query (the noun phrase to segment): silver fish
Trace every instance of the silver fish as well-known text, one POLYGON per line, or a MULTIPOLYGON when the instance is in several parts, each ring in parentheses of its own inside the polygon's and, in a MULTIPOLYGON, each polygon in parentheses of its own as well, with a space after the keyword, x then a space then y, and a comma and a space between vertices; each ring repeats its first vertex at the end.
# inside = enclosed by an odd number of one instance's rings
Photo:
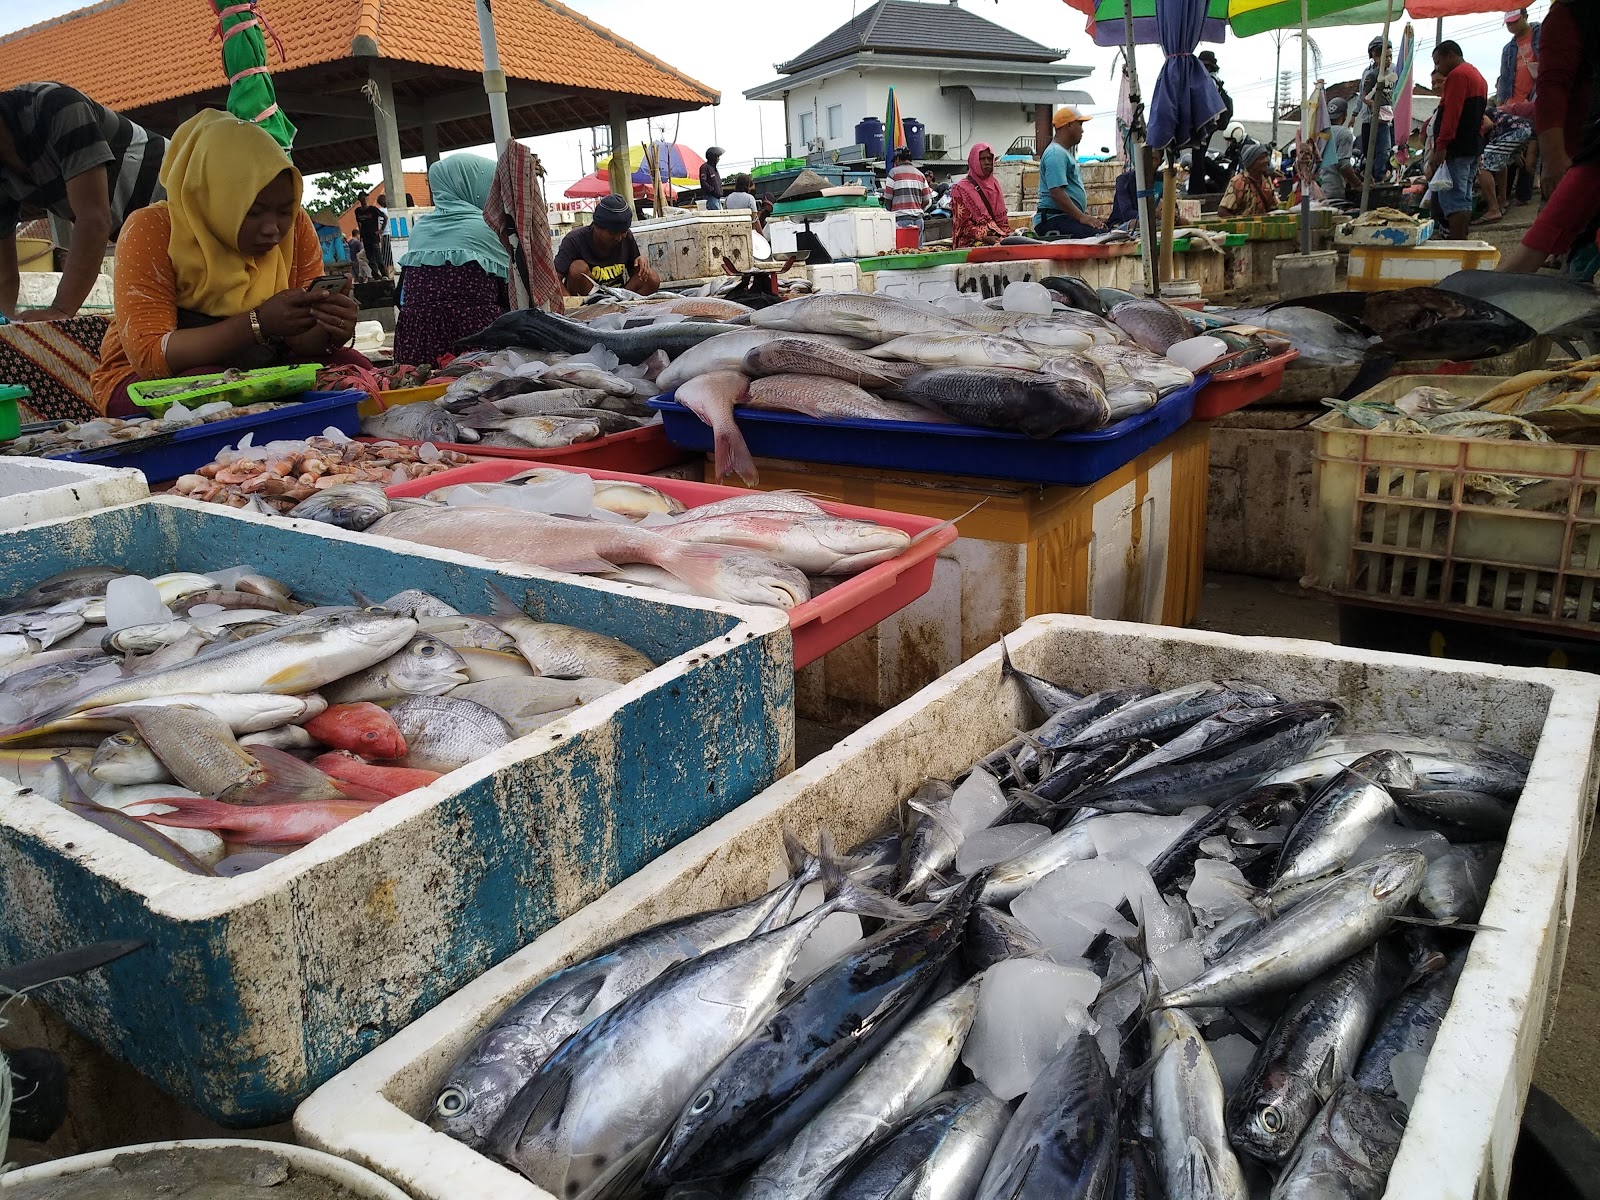
POLYGON ((887 296, 858 293, 823 293, 803 297, 760 309, 749 315, 749 322, 753 327, 804 333, 841 334, 863 338, 875 344, 881 344, 901 336, 929 333, 971 333, 971 327, 931 306, 887 296))
POLYGON ((1270 1193, 1270 1200, 1377 1200, 1382 1196, 1405 1130, 1406 1113, 1399 1101, 1364 1090, 1354 1082, 1344 1082, 1322 1108, 1270 1193))
POLYGON ((810 575, 851 575, 902 554, 910 545, 910 535, 899 529, 862 520, 829 516, 816 517, 798 513, 743 512, 701 517, 688 515, 661 529, 665 536, 689 543, 733 546, 760 552, 810 575))
POLYGON ((515 738, 506 720, 482 705, 445 696, 412 696, 397 703, 389 710, 406 743, 408 754, 396 765, 447 773, 473 762, 510 743, 515 738))
MULTIPOLYGON (((663 391, 675 390, 695 378, 715 372, 739 372, 746 356, 752 349, 773 341, 794 336, 787 331, 776 329, 730 327, 727 332, 701 342, 676 358, 656 379, 657 386, 663 391)), ((814 333, 809 333, 808 340, 849 348, 857 348, 870 344, 861 339, 814 333)))
POLYGON ((461 430, 456 418, 440 404, 432 401, 422 401, 391 408, 377 415, 363 418, 361 422, 361 433, 368 437, 440 443, 459 443, 461 430))
POLYGON ((627 684, 653 669, 656 665, 646 656, 620 640, 593 631, 555 623, 534 621, 512 605, 494 618, 496 624, 514 640, 517 650, 538 675, 561 679, 604 679, 627 684))
POLYGON ((1156 1065, 1150 1081, 1157 1167, 1170 1200, 1246 1200, 1249 1193, 1241 1166, 1228 1139, 1224 1118, 1224 1091, 1215 1061, 1193 1020, 1180 1010, 1164 1009, 1150 1014, 1151 1056, 1156 1065))
POLYGON ((1412 789, 1417 781, 1409 760, 1397 751, 1383 750, 1362 757, 1333 779, 1307 805, 1285 841, 1274 873, 1273 886, 1298 884, 1343 868, 1375 828, 1393 822, 1395 807, 1389 788, 1412 789))
POLYGON ((464 684, 450 690, 449 697, 468 700, 481 704, 503 718, 518 738, 547 722, 549 715, 569 710, 615 690, 622 685, 609 680, 597 679, 562 680, 531 676, 522 678, 510 677, 464 684))
POLYGON ((289 517, 317 521, 356 531, 363 530, 391 511, 387 495, 382 485, 365 482, 352 482, 333 485, 302 501, 288 512, 289 517))
POLYGON ((743 406, 753 410, 792 412, 822 420, 840 419, 927 422, 941 420, 938 414, 918 404, 878 396, 844 380, 820 375, 772 375, 751 381, 743 406))
POLYGON ((1501 859, 1502 847, 1497 843, 1457 844, 1429 865, 1418 893, 1418 903, 1432 917, 1446 921, 1475 922, 1481 915, 1501 859))
POLYGON ((912 366, 880 361, 881 354, 868 355, 814 338, 797 335, 776 338, 749 350, 742 361, 743 374, 755 377, 792 374, 834 377, 863 388, 888 387, 904 381, 916 368, 912 366))
POLYGON ((1004 367, 1037 372, 1044 361, 1039 353, 1015 338, 994 334, 985 334, 970 330, 957 333, 936 333, 902 336, 865 352, 867 357, 918 364, 928 367, 968 367, 977 368, 1004 367))
POLYGON ((1385 1011, 1360 1058, 1354 1073, 1355 1081, 1365 1089, 1390 1095, 1393 1090, 1391 1066, 1396 1056, 1403 1053, 1428 1053, 1451 1003, 1454 991, 1465 966, 1469 947, 1464 945, 1452 949, 1443 966, 1405 989, 1385 1011))
POLYGON ((1161 301, 1149 298, 1139 298, 1118 304, 1111 309, 1110 319, 1140 346, 1156 354, 1165 355, 1172 345, 1194 336, 1194 326, 1173 307, 1161 301))
POLYGON ((1184 986, 1170 990, 1159 999, 1163 1008, 1237 1004, 1265 993, 1301 985, 1329 967, 1376 941, 1418 893, 1427 860, 1417 850, 1401 849, 1375 857, 1334 878, 1276 920, 1243 939, 1227 955, 1184 986))
POLYGON ((984 1172, 1011 1116, 1010 1104, 995 1097, 980 1081, 933 1097, 880 1144, 869 1149, 842 1173, 829 1196, 831 1200, 969 1200, 983 1180, 984 1172))
POLYGON ((1182 686, 1132 703, 1109 714, 1085 728, 1066 744, 1068 748, 1085 749, 1137 738, 1156 737, 1170 730, 1182 728, 1237 704, 1264 707, 1277 704, 1278 698, 1265 690, 1246 683, 1221 683, 1208 682, 1182 686))
POLYGON ((1135 345, 1097 346, 1081 351, 1084 356, 1109 372, 1113 367, 1128 375, 1133 381, 1152 385, 1161 396, 1191 385, 1194 380, 1193 373, 1163 356, 1151 353, 1135 345))
POLYGON ((69 600, 103 597, 107 585, 111 580, 129 574, 125 569, 106 566, 88 566, 59 573, 40 581, 0 606, 0 610, 8 614, 35 609, 42 609, 69 600))
POLYGON ((417 695, 438 696, 467 681, 465 660, 457 650, 434 636, 420 633, 388 658, 364 670, 345 677, 325 687, 322 692, 330 704, 391 701, 417 695))
POLYGON ((1102 390, 1086 380, 1030 371, 989 367, 943 367, 918 374, 894 391, 896 396, 934 410, 956 422, 1017 433, 1040 439, 1101 428, 1109 421, 1109 405, 1102 390))

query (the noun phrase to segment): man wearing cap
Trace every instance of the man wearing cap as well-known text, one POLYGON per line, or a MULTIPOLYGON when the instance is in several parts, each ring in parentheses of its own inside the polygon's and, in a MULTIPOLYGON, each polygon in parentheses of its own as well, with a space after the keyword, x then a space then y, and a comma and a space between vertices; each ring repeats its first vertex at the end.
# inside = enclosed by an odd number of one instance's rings
POLYGON ((659 288, 660 278, 647 264, 631 231, 633 208, 624 198, 613 194, 603 197, 596 206, 591 225, 578 227, 564 237, 555 255, 554 266, 568 293, 575 296, 587 295, 595 286, 623 287, 640 294, 651 294, 659 288))
POLYGON ((1540 41, 1540 25, 1529 21, 1526 8, 1519 8, 1506 13, 1504 20, 1512 39, 1503 47, 1496 87, 1497 106, 1508 108, 1516 116, 1531 116, 1537 79, 1540 41))
POLYGON ((1387 178, 1393 147, 1393 84, 1397 81, 1392 69, 1391 48, 1381 35, 1369 41, 1368 51, 1370 62, 1361 79, 1358 115, 1362 124, 1358 146, 1364 155, 1372 144, 1371 126, 1374 121, 1378 122, 1377 141, 1373 149, 1372 178, 1379 183, 1387 178))
POLYGON ((1055 111, 1053 119, 1054 138, 1040 157, 1039 200, 1033 228, 1041 235, 1054 234, 1068 238, 1087 238, 1106 230, 1106 221, 1088 214, 1086 192, 1077 163, 1076 148, 1081 141, 1084 123, 1088 118, 1069 105, 1055 111))
POLYGON ((1347 101, 1337 97, 1328 102, 1328 112, 1331 125, 1329 147, 1324 153, 1318 179, 1325 200, 1332 202, 1346 199, 1351 188, 1358 198, 1362 187, 1361 176, 1353 169, 1355 131, 1346 123, 1347 101))
POLYGON ((707 150, 705 161, 699 169, 699 181, 706 210, 719 210, 723 208, 724 188, 718 164, 724 150, 716 145, 707 150))

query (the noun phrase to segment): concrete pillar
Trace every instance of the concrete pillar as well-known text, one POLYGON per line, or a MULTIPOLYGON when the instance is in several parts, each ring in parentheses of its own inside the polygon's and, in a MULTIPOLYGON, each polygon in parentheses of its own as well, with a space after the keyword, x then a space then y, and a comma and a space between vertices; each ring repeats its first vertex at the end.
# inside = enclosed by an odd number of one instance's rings
POLYGON ((441 158, 437 127, 432 120, 424 120, 421 126, 421 133, 423 149, 426 164, 430 166, 441 158))
POLYGON ((613 97, 610 102, 610 123, 612 152, 609 175, 612 192, 623 197, 632 205, 633 191, 630 176, 630 148, 627 130, 627 121, 624 102, 620 97, 613 97))
POLYGON ((369 67, 369 77, 376 92, 374 115, 385 192, 390 207, 405 207, 405 194, 396 106, 388 64, 375 59, 369 67))
POLYGON ((1035 158, 1040 157, 1053 138, 1053 110, 1049 104, 1037 104, 1035 108, 1035 158))

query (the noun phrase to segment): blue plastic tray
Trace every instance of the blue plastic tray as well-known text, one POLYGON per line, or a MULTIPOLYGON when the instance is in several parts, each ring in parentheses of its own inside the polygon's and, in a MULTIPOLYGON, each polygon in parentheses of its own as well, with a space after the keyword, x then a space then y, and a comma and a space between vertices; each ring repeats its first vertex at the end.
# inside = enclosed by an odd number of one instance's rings
POLYGON ((364 391, 347 390, 336 392, 304 392, 300 401, 282 409, 186 427, 177 431, 96 449, 50 456, 64 460, 141 470, 151 484, 174 479, 211 461, 218 450, 234 444, 247 433, 254 433, 255 445, 281 439, 298 439, 319 435, 330 425, 353 437, 359 433, 358 405, 368 397, 364 391))
MULTIPOLYGON (((859 420, 822 421, 796 414, 735 409, 737 421, 752 455, 832 464, 954 474, 1054 485, 1085 486, 1095 483, 1171 435, 1191 419, 1198 394, 1210 379, 1203 374, 1189 387, 1164 397, 1151 409, 1099 430, 1044 439, 963 425, 859 420)), ((662 413, 666 436, 678 447, 704 452, 713 450, 713 431, 667 393, 648 402, 662 413)))

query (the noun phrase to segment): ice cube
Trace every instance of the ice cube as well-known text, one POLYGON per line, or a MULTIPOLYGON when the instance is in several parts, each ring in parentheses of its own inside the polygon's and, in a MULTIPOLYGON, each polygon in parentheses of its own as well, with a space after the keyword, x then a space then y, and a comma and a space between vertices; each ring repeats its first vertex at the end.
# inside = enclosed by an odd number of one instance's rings
POLYGON ((1230 1034, 1207 1043, 1216 1064, 1222 1083, 1224 1093, 1230 1095, 1238 1086, 1255 1055, 1257 1047, 1246 1038, 1238 1034, 1230 1034))
POLYGON ((1115 1075, 1120 1061, 1123 1037, 1118 1027, 1101 1022, 1095 1035, 1102 1054, 1111 1073, 1115 1075))
POLYGON ((862 940, 863 932, 860 918, 854 913, 836 912, 825 918, 803 945, 790 971, 789 978, 795 982, 805 981, 847 953, 862 940))
POLYGON ((1185 985, 1200 975, 1206 967, 1197 939, 1191 938, 1180 942, 1168 949, 1152 953, 1152 958, 1162 990, 1168 990, 1185 985))
POLYGON ((1002 306, 1005 311, 1049 315, 1053 309, 1053 301, 1050 291, 1038 283, 1018 281, 1007 285, 1002 294, 1002 306))
POLYGON ((965 835, 990 827, 1009 805, 1000 786, 993 776, 981 769, 974 769, 955 791, 950 802, 950 817, 960 828, 965 835))
POLYGON ((1234 913, 1248 907, 1248 898, 1255 890, 1232 863, 1213 858, 1196 859, 1194 878, 1186 892, 1188 902, 1207 927, 1214 926, 1234 913))
POLYGON ((418 447, 417 456, 419 461, 432 464, 439 461, 442 457, 442 451, 432 441, 425 441, 418 447))
POLYGON ((1192 823, 1184 817, 1164 817, 1141 814, 1105 814, 1085 823, 1099 857, 1128 859, 1147 866, 1158 858, 1192 823))
POLYGON ((155 585, 147 578, 137 575, 126 575, 113 579, 108 583, 105 595, 107 631, 113 632, 136 625, 163 623, 172 621, 172 615, 163 602, 155 585))
POLYGON ((1414 1104, 1428 1059, 1428 1054, 1418 1051, 1405 1051, 1395 1055, 1390 1064, 1390 1075, 1396 1096, 1409 1110, 1414 1104))
POLYGON ((229 610, 225 607, 217 604, 200 604, 192 607, 188 610, 187 617, 197 619, 220 614, 229 610))
POLYGON ((217 591, 236 591, 238 581, 244 576, 258 573, 253 565, 241 564, 217 571, 208 572, 209 577, 215 582, 217 591))
POLYGON ((1219 859, 1231 862, 1235 856, 1235 851, 1232 843, 1226 836, 1218 835, 1203 839, 1198 846, 1200 854, 1215 859, 1219 859))
POLYGON ((1411 830, 1395 825, 1383 825, 1372 831, 1356 850, 1348 865, 1353 867, 1368 859, 1396 849, 1409 848, 1419 850, 1430 863, 1449 851, 1450 843, 1442 834, 1434 831, 1411 830))
POLYGON ((324 429, 320 436, 327 440, 336 444, 345 444, 354 440, 342 430, 337 427, 330 426, 324 429))
POLYGON ((1009 960, 990 967, 980 986, 978 1014, 962 1053, 963 1062, 1000 1098, 1009 1100, 1026 1092, 1039 1072, 1061 1046, 1089 1024, 1088 1005, 1100 983, 1092 973, 1037 960, 1009 960))
POLYGON ((959 875, 968 877, 990 865, 1007 861, 1035 847, 1051 836, 1051 830, 1041 825, 1020 823, 998 826, 976 831, 965 839, 956 857, 956 870, 959 875))
POLYGON ((1026 894, 1012 902, 1012 912, 1044 943, 1053 959, 1060 961, 1080 958, 1099 935, 1099 931, 1063 912, 1050 908, 1047 904, 1025 905, 1026 894))

